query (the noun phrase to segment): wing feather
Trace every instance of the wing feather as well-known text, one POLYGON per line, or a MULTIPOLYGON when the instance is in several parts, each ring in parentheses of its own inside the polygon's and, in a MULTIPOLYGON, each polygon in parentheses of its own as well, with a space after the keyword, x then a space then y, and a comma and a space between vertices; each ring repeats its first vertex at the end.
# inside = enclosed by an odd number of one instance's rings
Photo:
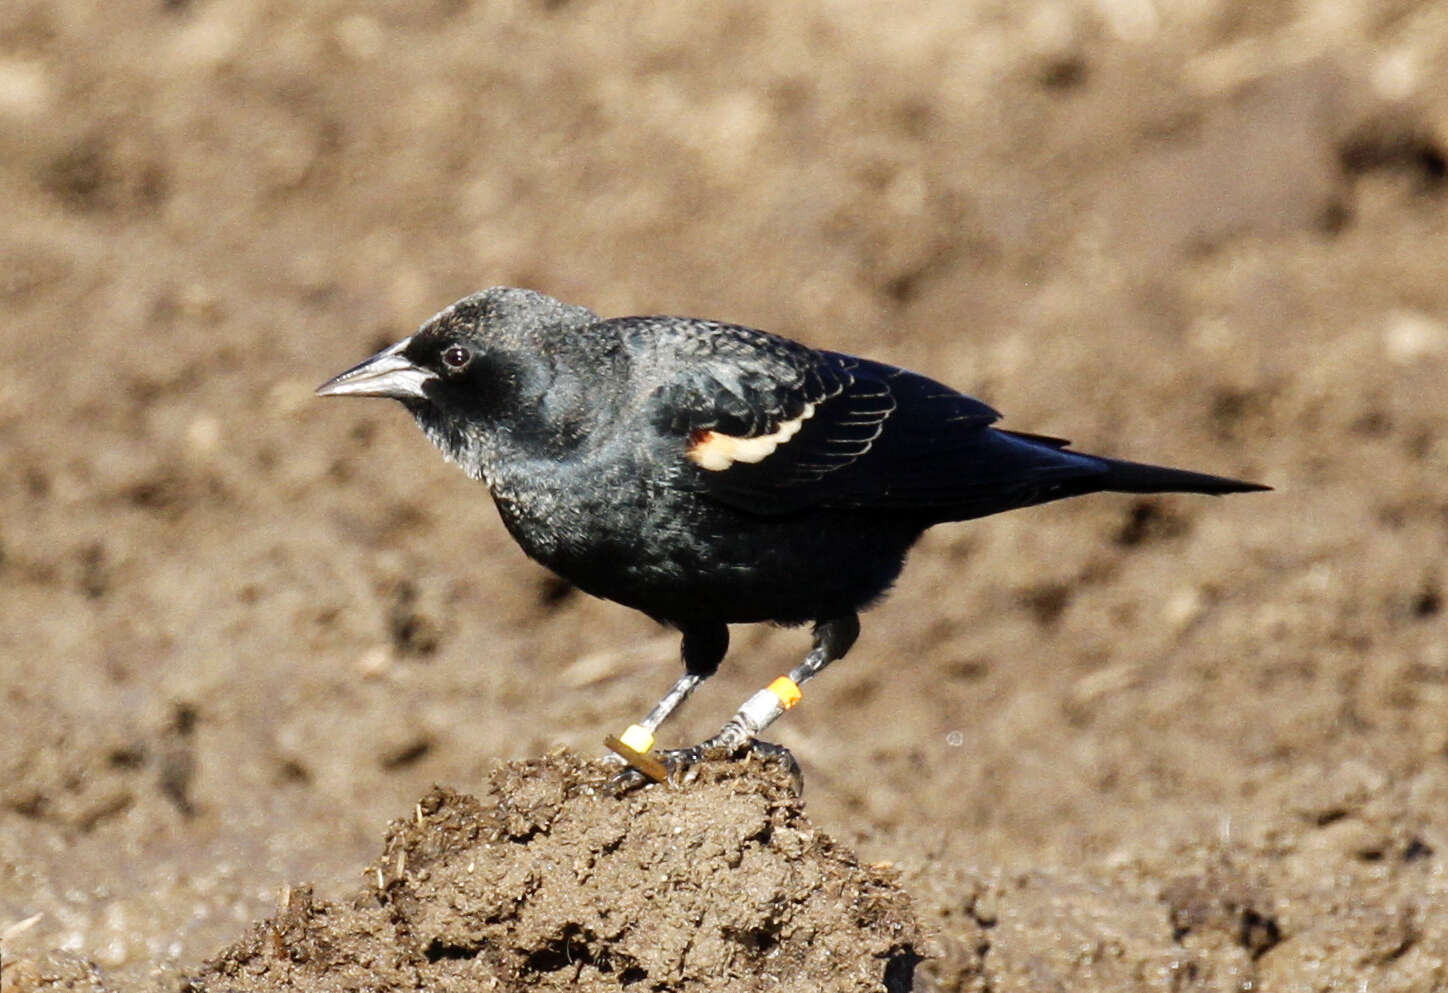
POLYGON ((937 519, 960 519, 1032 503, 1061 485, 1104 470, 1097 459, 1064 450, 1065 441, 1000 431, 991 426, 1000 416, 994 409, 923 375, 847 355, 811 349, 795 342, 740 326, 673 318, 627 318, 616 321, 630 341, 645 407, 665 449, 676 462, 675 483, 750 513, 775 516, 810 508, 891 508, 937 519))

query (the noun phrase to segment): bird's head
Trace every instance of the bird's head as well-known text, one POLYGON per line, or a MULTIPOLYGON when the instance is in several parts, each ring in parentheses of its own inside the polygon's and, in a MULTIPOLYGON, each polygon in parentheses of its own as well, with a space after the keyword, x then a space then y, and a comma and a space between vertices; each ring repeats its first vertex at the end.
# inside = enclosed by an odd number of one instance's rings
POLYGON ((506 435, 537 433, 544 439, 557 433, 557 421, 569 391, 559 389, 559 367, 574 365, 566 353, 579 347, 571 332, 598 321, 597 316, 585 308, 569 305, 531 290, 497 287, 463 298, 428 320, 413 334, 327 381, 315 391, 321 396, 387 397, 401 401, 444 453, 477 478, 485 475, 489 458, 506 435))

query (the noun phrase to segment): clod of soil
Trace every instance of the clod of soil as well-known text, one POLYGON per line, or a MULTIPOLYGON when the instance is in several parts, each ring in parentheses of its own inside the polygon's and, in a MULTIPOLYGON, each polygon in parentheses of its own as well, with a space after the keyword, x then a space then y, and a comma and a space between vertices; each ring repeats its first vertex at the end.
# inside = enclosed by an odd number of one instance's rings
POLYGON ((497 767, 486 800, 437 786, 419 801, 412 816, 394 821, 360 891, 343 903, 324 903, 302 888, 285 895, 279 916, 255 925, 189 980, 191 991, 356 990, 663 990, 902 991, 910 989, 922 937, 909 899, 884 869, 865 865, 810 824, 786 777, 751 763, 708 764, 685 790, 653 785, 618 797, 605 785, 614 767, 565 752, 497 767))

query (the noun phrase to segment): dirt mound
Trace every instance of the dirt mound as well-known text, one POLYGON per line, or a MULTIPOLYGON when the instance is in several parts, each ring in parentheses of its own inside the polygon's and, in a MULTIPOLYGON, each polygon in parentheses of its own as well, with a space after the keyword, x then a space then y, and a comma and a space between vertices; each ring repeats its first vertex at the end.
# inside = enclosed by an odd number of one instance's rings
POLYGON ((255 926, 191 980, 195 990, 501 989, 582 990, 636 989, 858 991, 909 990, 921 936, 909 900, 882 868, 865 866, 811 825, 785 779, 743 764, 708 765, 686 790, 652 787, 617 797, 605 785, 614 767, 563 752, 541 759, 511 763, 495 769, 487 801, 437 787, 419 801, 413 817, 395 821, 362 889, 340 904, 316 900, 309 888, 289 892, 278 917, 255 926))

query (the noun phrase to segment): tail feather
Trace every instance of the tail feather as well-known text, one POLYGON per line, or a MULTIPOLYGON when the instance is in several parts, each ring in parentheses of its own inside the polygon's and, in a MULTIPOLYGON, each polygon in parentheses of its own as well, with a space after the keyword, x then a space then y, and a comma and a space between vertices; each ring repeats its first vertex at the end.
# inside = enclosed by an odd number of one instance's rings
POLYGON ((1191 471, 1114 459, 1097 457, 1108 466, 1106 475, 1095 480, 1101 490, 1128 493, 1184 492, 1210 494, 1220 494, 1271 490, 1270 486, 1191 471))
POLYGON ((1132 493, 1188 492, 1210 494, 1263 491, 1270 491, 1273 487, 1208 474, 1070 451, 1070 442, 1062 438, 998 429, 994 433, 1035 446, 1051 449, 1064 455, 1088 460, 1097 466, 1104 465, 1107 471, 1102 475, 1092 472, 1078 481, 1076 486, 1059 487, 1051 498, 1102 491, 1132 493))

